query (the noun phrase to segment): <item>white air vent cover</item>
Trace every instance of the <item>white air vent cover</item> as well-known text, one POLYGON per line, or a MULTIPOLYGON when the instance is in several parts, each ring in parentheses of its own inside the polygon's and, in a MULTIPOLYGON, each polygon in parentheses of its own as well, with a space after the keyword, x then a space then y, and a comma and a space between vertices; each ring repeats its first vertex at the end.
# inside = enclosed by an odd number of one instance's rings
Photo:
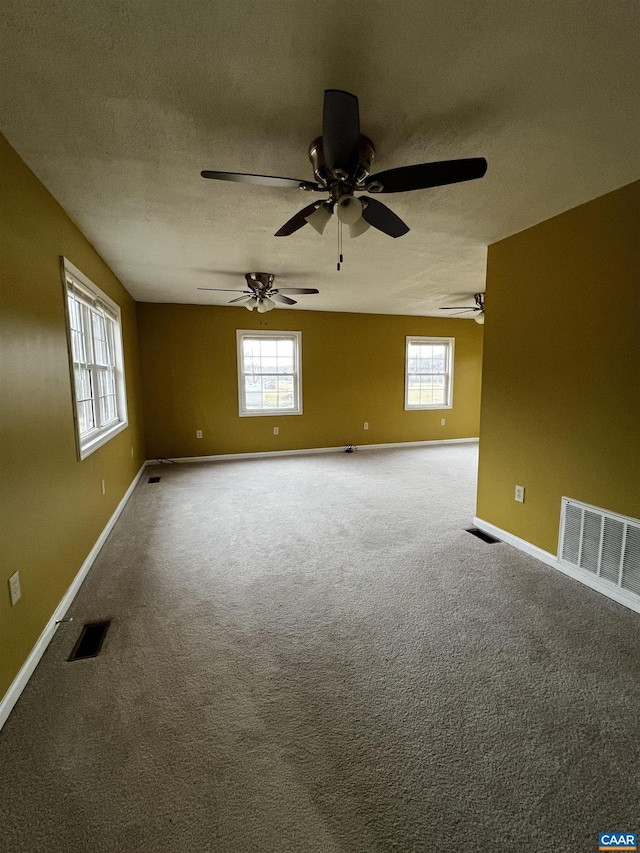
POLYGON ((561 512, 560 537, 558 556, 560 562, 587 572, 640 598, 640 521, 563 497, 561 512))

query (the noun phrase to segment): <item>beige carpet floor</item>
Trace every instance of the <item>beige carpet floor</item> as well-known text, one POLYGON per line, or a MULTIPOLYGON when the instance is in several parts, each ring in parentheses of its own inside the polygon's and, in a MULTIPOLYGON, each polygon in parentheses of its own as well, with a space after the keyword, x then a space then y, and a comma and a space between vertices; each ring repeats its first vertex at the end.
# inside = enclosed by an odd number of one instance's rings
POLYGON ((568 853, 597 850, 597 832, 640 828, 640 617, 505 544, 488 545, 465 532, 474 515, 476 447, 454 446, 160 466, 147 469, 70 610, 75 622, 61 626, 0 736, 0 850, 15 853, 389 853, 522 851, 568 853), (67 663, 82 622, 105 617, 113 620, 99 658, 67 663))

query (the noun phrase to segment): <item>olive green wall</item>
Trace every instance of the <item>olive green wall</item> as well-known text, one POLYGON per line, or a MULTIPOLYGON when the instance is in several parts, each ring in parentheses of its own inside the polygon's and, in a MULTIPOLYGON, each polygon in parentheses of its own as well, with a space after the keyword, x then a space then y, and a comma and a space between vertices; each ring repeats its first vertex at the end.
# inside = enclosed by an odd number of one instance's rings
POLYGON ((474 437, 478 432, 482 345, 482 327, 471 321, 418 317, 337 313, 277 309, 263 316, 243 308, 141 303, 137 304, 147 451, 148 457, 180 457, 334 446, 474 437), (236 329, 300 330, 302 332, 303 415, 238 417, 236 329), (455 336, 454 397, 452 410, 404 412, 404 356, 406 335, 455 336), (196 439, 196 429, 203 429, 203 439, 196 439), (279 426, 279 436, 273 436, 273 426, 279 426), (370 430, 362 429, 366 420, 370 430))
POLYGON ((0 135, 0 266, 1 302, 0 325, 1 346, 0 373, 0 699, 7 690, 143 462, 144 452, 140 412, 135 303, 63 210, 0 135), (85 460, 77 461, 60 262, 63 254, 120 305, 122 311, 128 404, 129 427, 85 460), (21 573, 22 599, 11 608, 7 580, 17 570, 21 573), (106 479, 106 495, 101 496, 101 479, 106 479))
POLYGON ((640 518, 640 247, 639 233, 640 181, 589 202, 489 247, 488 262, 477 516, 555 555, 557 551, 561 497, 566 496, 633 517, 640 518), (514 485, 525 485, 525 504, 514 502, 514 485))

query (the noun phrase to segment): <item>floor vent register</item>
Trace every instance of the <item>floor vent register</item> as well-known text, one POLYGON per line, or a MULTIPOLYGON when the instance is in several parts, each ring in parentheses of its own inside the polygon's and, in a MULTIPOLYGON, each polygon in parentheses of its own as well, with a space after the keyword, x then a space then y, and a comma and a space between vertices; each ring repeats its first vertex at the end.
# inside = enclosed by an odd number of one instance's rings
POLYGON ((84 625, 68 661, 90 658, 98 656, 100 652, 108 629, 110 625, 110 621, 105 621, 89 623, 84 625))
POLYGON ((488 544, 495 544, 500 542, 500 540, 495 538, 483 531, 477 528, 473 527, 465 531, 470 533, 483 541, 488 544))

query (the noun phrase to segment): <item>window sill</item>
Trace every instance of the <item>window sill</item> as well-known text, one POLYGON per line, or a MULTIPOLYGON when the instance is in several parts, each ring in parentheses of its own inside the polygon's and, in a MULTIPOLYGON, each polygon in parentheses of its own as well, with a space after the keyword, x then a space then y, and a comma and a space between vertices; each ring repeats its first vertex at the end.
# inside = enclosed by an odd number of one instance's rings
POLYGON ((276 417, 296 415, 301 415, 303 410, 262 410, 257 412, 249 411, 239 412, 239 417, 259 417, 263 416, 276 417))
POLYGON ((443 405, 421 406, 409 406, 405 405, 405 411, 428 411, 449 410, 454 407, 451 405, 443 405))
POLYGON ((99 433, 96 437, 86 441, 80 445, 78 451, 79 459, 82 460, 86 458, 109 441, 128 426, 128 419, 117 423, 108 429, 99 433))

